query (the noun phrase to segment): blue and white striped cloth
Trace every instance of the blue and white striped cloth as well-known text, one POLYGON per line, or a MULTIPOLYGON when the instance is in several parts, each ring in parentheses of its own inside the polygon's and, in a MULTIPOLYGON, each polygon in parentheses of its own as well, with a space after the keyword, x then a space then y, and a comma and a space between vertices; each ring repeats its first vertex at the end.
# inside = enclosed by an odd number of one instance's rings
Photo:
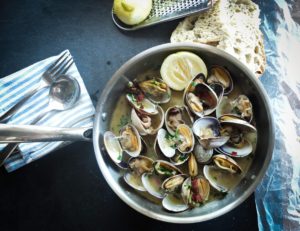
MULTIPOLYGON (((12 105, 16 104, 27 92, 35 88, 38 84, 42 75, 52 63, 56 61, 61 54, 46 59, 30 66, 6 77, 0 79, 0 114, 1 114, 10 109, 12 105)), ((67 73, 71 75, 78 80, 81 90, 81 95, 79 100, 74 107, 69 110, 58 112, 56 111, 48 113, 43 119, 38 122, 38 125, 41 125, 57 127, 88 127, 93 125, 93 117, 95 110, 89 95, 86 89, 83 81, 74 62, 67 73)), ((34 143, 20 144, 19 148, 21 152, 7 159, 5 163, 5 167, 9 173, 29 163, 68 143, 66 142, 52 142, 50 143, 34 143)), ((41 90, 29 99, 10 120, 8 123, 13 124, 30 124, 35 118, 38 115, 47 109, 49 88, 41 90)))

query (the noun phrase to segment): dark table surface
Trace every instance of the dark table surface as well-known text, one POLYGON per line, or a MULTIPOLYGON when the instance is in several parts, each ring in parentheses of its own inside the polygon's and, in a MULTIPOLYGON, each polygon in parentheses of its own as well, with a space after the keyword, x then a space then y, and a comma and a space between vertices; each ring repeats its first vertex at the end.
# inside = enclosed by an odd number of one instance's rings
MULTIPOLYGON (((109 187, 99 170, 91 143, 78 142, 54 152, 39 160, 12 173, 7 174, 4 168, 0 169, 0 230, 103 230, 134 227, 145 230, 257 230, 257 217, 253 195, 238 207, 221 217, 205 222, 186 225, 175 225, 153 220, 136 212, 119 199, 109 187)), ((111 13, 112 1, 106 0, 68 0, 64 1, 54 0, 25 0, 21 1, 12 0, 0 2, 0 76, 3 77, 38 61, 57 54, 63 50, 69 49, 74 57, 76 63, 94 103, 107 82, 114 72, 127 60, 136 54, 152 46, 168 42, 172 31, 179 22, 175 21, 135 32, 126 33, 119 30, 115 27, 111 19, 111 13)))

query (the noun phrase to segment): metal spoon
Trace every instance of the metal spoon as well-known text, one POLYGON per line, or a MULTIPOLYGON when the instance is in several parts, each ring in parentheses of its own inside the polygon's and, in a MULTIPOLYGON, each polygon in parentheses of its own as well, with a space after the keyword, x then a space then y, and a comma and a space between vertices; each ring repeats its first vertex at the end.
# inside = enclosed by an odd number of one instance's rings
MULTIPOLYGON (((31 123, 31 125, 35 124, 39 121, 48 113, 52 111, 60 111, 67 110, 73 107, 78 100, 80 96, 80 88, 79 84, 76 79, 68 75, 62 75, 51 85, 49 93, 49 101, 47 110, 35 118, 31 123)), ((0 156, 0 166, 3 165, 4 161, 11 155, 18 145, 17 143, 11 143, 6 146, 3 150, 0 156)))

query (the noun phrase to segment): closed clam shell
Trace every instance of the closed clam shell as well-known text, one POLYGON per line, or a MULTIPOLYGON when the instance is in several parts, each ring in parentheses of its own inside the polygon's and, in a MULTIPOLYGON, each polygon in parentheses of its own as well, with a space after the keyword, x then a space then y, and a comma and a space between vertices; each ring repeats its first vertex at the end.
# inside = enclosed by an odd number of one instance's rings
POLYGON ((214 151, 212 150, 214 149, 205 149, 200 143, 196 142, 193 152, 198 163, 203 164, 208 163, 211 159, 214 151))
POLYGON ((216 155, 214 155, 212 159, 213 159, 213 161, 216 165, 217 166, 222 169, 230 172, 231 173, 241 173, 242 171, 242 170, 238 163, 234 160, 228 156, 220 154, 216 155))
POLYGON ((142 114, 138 115, 138 114, 134 108, 132 108, 131 113, 131 119, 132 123, 137 129, 142 136, 148 135, 152 135, 156 134, 159 129, 163 126, 164 122, 164 113, 163 109, 159 106, 157 106, 158 114, 150 116, 148 115, 142 114))

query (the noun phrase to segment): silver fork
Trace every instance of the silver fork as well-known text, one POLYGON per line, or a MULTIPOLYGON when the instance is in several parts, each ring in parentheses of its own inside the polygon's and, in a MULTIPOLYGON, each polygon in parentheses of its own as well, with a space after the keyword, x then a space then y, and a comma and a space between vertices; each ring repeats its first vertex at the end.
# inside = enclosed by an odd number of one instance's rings
POLYGON ((0 117, 0 122, 2 123, 6 123, 20 108, 29 98, 42 89, 49 87, 56 78, 58 76, 66 73, 70 67, 73 63, 73 62, 72 58, 70 54, 66 55, 67 52, 64 52, 43 74, 39 83, 37 87, 25 94, 23 98, 2 115, 0 117))

